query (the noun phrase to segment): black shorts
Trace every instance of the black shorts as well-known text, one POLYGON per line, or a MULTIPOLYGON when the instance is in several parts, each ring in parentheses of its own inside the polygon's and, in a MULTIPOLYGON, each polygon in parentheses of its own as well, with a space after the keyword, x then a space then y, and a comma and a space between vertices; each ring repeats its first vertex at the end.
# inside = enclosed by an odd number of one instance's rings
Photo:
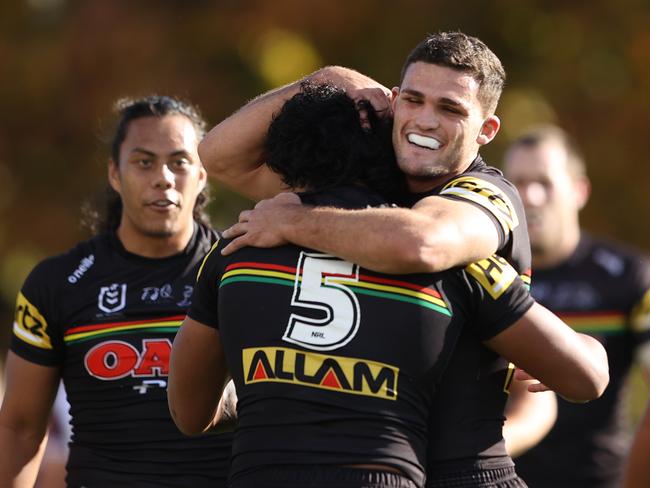
POLYGON ((229 488, 343 488, 417 488, 416 484, 408 478, 400 474, 384 471, 349 468, 334 466, 315 466, 292 465, 263 468, 237 475, 230 480, 229 488))
POLYGON ((465 471, 445 474, 434 478, 428 478, 426 488, 527 488, 526 484, 516 473, 514 466, 509 466, 500 468, 465 471))

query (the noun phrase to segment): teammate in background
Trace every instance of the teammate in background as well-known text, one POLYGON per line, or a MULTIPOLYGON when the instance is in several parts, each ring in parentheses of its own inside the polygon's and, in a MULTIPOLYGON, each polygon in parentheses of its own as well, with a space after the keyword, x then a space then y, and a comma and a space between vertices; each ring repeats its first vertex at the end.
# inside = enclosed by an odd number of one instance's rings
POLYGON ((546 126, 529 131, 513 142, 506 153, 504 163, 505 174, 518 188, 526 210, 532 249, 534 276, 532 293, 537 300, 559 315, 577 331, 591 334, 604 344, 610 360, 611 383, 602 398, 586 406, 576 406, 559 399, 557 422, 545 440, 516 460, 518 472, 533 487, 584 487, 595 488, 620 486, 623 465, 630 445, 624 416, 623 388, 631 366, 636 358, 646 375, 650 373, 650 265, 645 257, 618 244, 595 238, 580 229, 578 214, 589 198, 590 188, 584 160, 575 145, 563 130, 553 126, 546 126))
POLYGON ((191 440, 179 432, 169 415, 166 394, 169 355, 174 337, 191 302, 196 272, 202 258, 218 238, 204 214, 206 175, 196 151, 206 125, 194 107, 173 98, 154 96, 117 104, 118 120, 108 164, 109 193, 105 220, 94 222, 99 233, 68 252, 41 262, 30 274, 18 296, 11 348, 6 365, 6 391, 0 414, 0 487, 14 486, 17 477, 36 454, 46 429, 60 377, 63 381, 71 408, 72 438, 67 466, 68 487, 204 487, 224 486, 230 452, 230 437, 209 435, 191 440))
MULTIPOLYGON (((264 202, 254 210, 241 213, 240 222, 223 234, 234 239, 222 252, 226 254, 244 246, 269 247, 289 242, 337 256, 374 271, 387 273, 436 272, 498 254, 512 264, 525 282, 530 280, 530 251, 523 207, 516 191, 499 171, 485 164, 478 151, 495 137, 501 124, 495 113, 506 75, 498 57, 480 40, 459 32, 431 34, 410 53, 402 70, 400 86, 390 90, 356 71, 341 67, 325 67, 306 78, 312 81, 328 80, 344 89, 355 100, 369 100, 377 112, 394 118, 392 140, 398 165, 406 177, 411 208, 377 208, 357 210, 303 206, 286 194, 264 202)), ((440 389, 452 391, 458 382, 470 385, 459 399, 457 393, 443 396, 431 418, 430 482, 475 486, 475 478, 485 483, 507 483, 515 474, 502 437, 503 409, 508 395, 502 387, 510 371, 502 358, 487 349, 475 335, 467 331, 459 338, 459 350, 473 361, 465 361, 456 353, 440 389)), ((209 174, 253 199, 267 198, 289 189, 265 164, 265 137, 273 116, 291 96, 299 91, 301 80, 258 97, 211 130, 198 148, 209 174)))
MULTIPOLYGON (((494 257, 461 269, 432 274, 388 275, 373 273, 336 257, 293 246, 265 249, 245 248, 226 258, 219 253, 225 243, 218 243, 201 266, 193 305, 173 347, 170 371, 169 400, 174 419, 185 432, 198 433, 211 426, 227 370, 231 371, 238 392, 238 425, 233 446, 232 488, 256 487, 321 486, 370 487, 423 486, 425 473, 428 414, 448 356, 453 352, 460 329, 467 328, 492 349, 539 373, 541 379, 576 399, 587 400, 601 393, 606 383, 606 356, 598 341, 577 335, 531 299, 526 287, 506 261, 494 257)), ((311 204, 359 208, 384 202, 373 190, 386 190, 386 177, 391 175, 392 150, 388 130, 384 141, 380 124, 369 109, 367 129, 363 129, 354 102, 341 91, 328 86, 307 87, 289 100, 271 124, 267 141, 267 163, 289 186, 309 190, 300 197, 311 204)), ((456 384, 454 394, 468 386, 456 384)))

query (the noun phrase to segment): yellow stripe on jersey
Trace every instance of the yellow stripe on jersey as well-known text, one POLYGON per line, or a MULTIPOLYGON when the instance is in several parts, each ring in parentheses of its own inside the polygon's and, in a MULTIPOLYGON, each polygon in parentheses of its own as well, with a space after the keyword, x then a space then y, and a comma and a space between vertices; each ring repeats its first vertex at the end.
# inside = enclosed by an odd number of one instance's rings
POLYGON ((489 258, 478 261, 467 266, 466 271, 478 281, 495 300, 499 298, 509 287, 518 276, 516 270, 504 259, 496 255, 494 255, 489 258))
POLYGON ((633 331, 640 332, 650 330, 650 290, 645 292, 643 297, 633 309, 630 316, 630 323, 633 331))
POLYGON ((469 200, 480 205, 491 213, 497 219, 506 235, 519 225, 517 214, 514 206, 506 194, 498 187, 484 180, 471 176, 467 176, 454 179, 443 188, 439 195, 452 195, 461 199, 469 200))
POLYGON ((35 306, 20 292, 17 299, 15 315, 15 319, 13 325, 13 331, 14 335, 23 341, 36 347, 49 350, 53 349, 51 341, 47 331, 48 325, 46 320, 35 306))
POLYGON ((197 282, 200 277, 205 264, 208 258, 218 245, 220 241, 220 236, 218 236, 216 241, 203 259, 202 263, 201 264, 197 273, 196 280, 197 282))

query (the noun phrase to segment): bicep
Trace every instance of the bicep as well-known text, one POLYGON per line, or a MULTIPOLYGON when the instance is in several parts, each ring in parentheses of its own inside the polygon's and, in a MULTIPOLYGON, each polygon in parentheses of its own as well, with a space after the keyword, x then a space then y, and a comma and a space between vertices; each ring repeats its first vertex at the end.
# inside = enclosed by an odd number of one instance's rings
POLYGON ((187 316, 174 341, 170 362, 168 397, 170 409, 173 419, 182 431, 189 434, 197 434, 207 429, 214 417, 228 373, 224 354, 218 330, 214 329, 188 317, 187 316))
POLYGON ((499 246, 499 233, 493 220, 482 210, 470 202, 435 196, 422 199, 413 206, 413 210, 427 217, 429 222, 429 245, 434 249, 438 249, 438 254, 446 257, 446 268, 462 265, 489 257, 497 251, 499 246))
POLYGON ((56 367, 44 366, 25 360, 10 350, 5 366, 5 392, 0 413, 1 422, 6 427, 42 434, 46 431, 52 406, 60 379, 60 370, 56 367))

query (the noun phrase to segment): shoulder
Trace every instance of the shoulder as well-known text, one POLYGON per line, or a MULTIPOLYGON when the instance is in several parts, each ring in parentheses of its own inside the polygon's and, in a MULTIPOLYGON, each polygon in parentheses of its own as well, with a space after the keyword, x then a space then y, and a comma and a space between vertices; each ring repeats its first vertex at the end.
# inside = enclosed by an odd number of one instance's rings
POLYGON ((100 235, 79 243, 69 250, 63 253, 49 257, 43 260, 36 265, 29 274, 25 282, 25 286, 33 285, 37 283, 42 284, 50 284, 56 287, 66 284, 75 284, 95 265, 98 259, 98 255, 106 252, 107 240, 105 235, 100 235))

